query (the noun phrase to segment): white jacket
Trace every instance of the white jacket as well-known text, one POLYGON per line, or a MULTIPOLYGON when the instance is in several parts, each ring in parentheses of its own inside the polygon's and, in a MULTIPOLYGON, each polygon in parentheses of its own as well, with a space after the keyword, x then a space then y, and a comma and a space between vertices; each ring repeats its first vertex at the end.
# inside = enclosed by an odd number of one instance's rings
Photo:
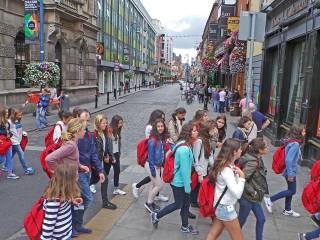
POLYGON ((215 206, 226 186, 228 187, 228 188, 220 203, 221 204, 230 206, 231 205, 235 205, 238 199, 240 199, 242 195, 244 188, 245 183, 245 179, 240 177, 233 172, 231 164, 230 167, 225 167, 222 172, 218 175, 217 180, 215 185, 214 206, 215 206))
POLYGON ((8 122, 10 126, 10 129, 9 129, 12 135, 10 139, 12 143, 12 145, 20 145, 20 143, 22 139, 23 129, 22 131, 21 123, 19 128, 18 129, 15 123, 13 123, 9 118, 8 122))
POLYGON ((67 125, 65 125, 62 121, 58 121, 56 124, 56 125, 54 129, 53 135, 53 139, 54 143, 57 143, 60 138, 61 138, 62 132, 66 132, 67 130, 67 125))
POLYGON ((213 157, 211 152, 209 159, 205 158, 204 149, 201 139, 197 139, 194 144, 193 148, 194 162, 194 167, 198 175, 207 176, 207 170, 209 162, 213 162, 213 157))

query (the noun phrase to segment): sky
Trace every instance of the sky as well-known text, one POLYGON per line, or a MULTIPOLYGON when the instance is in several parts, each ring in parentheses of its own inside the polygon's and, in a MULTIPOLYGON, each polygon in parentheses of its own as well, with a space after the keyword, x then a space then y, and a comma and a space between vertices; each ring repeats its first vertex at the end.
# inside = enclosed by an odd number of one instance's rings
POLYGON ((200 43, 202 34, 213 4, 214 0, 141 0, 141 1, 152 18, 159 19, 162 23, 169 35, 173 36, 190 35, 196 35, 199 37, 181 38, 174 38, 173 47, 176 54, 181 54, 185 63, 187 59, 188 54, 190 59, 196 56, 196 48, 200 43))

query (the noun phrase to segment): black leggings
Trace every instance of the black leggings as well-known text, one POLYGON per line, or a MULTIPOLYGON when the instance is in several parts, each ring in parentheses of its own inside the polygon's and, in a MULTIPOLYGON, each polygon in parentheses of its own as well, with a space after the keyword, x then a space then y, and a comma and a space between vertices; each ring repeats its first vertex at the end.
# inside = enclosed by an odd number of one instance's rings
POLYGON ((111 159, 116 161, 114 162, 116 163, 112 163, 110 159, 110 161, 109 164, 104 164, 104 167, 106 175, 108 176, 111 168, 111 166, 113 166, 114 174, 114 187, 119 187, 119 183, 120 169, 120 153, 115 153, 114 156, 115 159, 111 159))
POLYGON ((136 188, 139 188, 146 184, 149 184, 147 183, 151 182, 151 178, 148 176, 146 177, 139 182, 136 186, 136 188))

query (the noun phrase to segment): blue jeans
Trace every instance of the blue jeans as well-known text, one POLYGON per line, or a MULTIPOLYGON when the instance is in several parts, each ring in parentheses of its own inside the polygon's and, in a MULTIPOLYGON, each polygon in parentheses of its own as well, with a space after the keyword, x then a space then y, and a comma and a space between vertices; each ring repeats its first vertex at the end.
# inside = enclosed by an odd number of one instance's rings
POLYGON ((20 145, 13 145, 12 148, 12 157, 13 159, 16 153, 17 153, 21 164, 24 170, 26 171, 28 167, 27 168, 27 164, 26 161, 24 157, 24 153, 20 145))
POLYGON ((215 112, 219 112, 220 105, 219 101, 213 101, 213 111, 215 112))
POLYGON ((13 166, 12 149, 12 145, 8 150, 5 155, 0 155, 0 164, 4 163, 5 165, 5 167, 8 172, 8 173, 12 173, 13 171, 13 166))
POLYGON ((289 182, 287 179, 287 177, 285 176, 288 188, 288 190, 283 191, 276 194, 270 197, 272 203, 282 198, 285 198, 285 210, 290 211, 291 209, 291 204, 293 195, 295 195, 296 191, 296 177, 293 182, 289 182))
POLYGON ((36 113, 36 125, 38 129, 45 128, 48 123, 46 116, 46 114, 47 110, 42 108, 37 108, 36 113))
POLYGON ((311 232, 306 233, 305 238, 308 240, 316 239, 320 237, 320 228, 317 229, 311 232))
POLYGON ((166 206, 166 207, 160 210, 157 214, 157 218, 159 219, 181 208, 180 213, 183 228, 188 226, 188 221, 190 202, 190 194, 186 193, 185 194, 184 187, 176 187, 172 185, 171 186, 173 193, 175 202, 166 206))
POLYGON ((253 202, 249 201, 242 197, 239 201, 240 205, 239 214, 239 221, 241 228, 244 225, 251 210, 254 214, 256 218, 256 240, 262 240, 263 238, 263 234, 264 224, 266 220, 265 217, 261 203, 253 202))

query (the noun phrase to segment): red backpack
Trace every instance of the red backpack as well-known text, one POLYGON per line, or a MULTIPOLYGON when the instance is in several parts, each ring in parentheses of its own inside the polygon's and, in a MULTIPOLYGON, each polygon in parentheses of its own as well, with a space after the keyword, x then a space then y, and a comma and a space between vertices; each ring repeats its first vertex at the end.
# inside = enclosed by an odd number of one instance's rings
POLYGON ((294 142, 298 142, 294 140, 290 141, 289 141, 285 144, 279 147, 278 148, 274 153, 273 157, 272 166, 273 171, 277 174, 279 174, 283 173, 286 167, 285 160, 285 149, 288 144, 294 142))
POLYGON ((209 181, 209 177, 206 177, 201 183, 199 191, 198 200, 200 211, 201 216, 206 217, 214 217, 215 215, 215 210, 213 207, 214 197, 215 189, 215 185, 209 181))
POLYGON ((305 187, 302 194, 301 198, 303 205, 307 211, 311 214, 316 214, 314 213, 320 212, 320 180, 316 180, 318 181, 310 181, 305 187))
POLYGON ((148 140, 150 139, 144 139, 140 141, 139 142, 137 145, 137 163, 142 167, 144 167, 147 160, 148 154, 148 140))
POLYGON ((61 147, 62 143, 61 141, 57 142, 59 143, 53 144, 45 148, 40 154, 40 162, 44 172, 46 173, 49 178, 51 178, 53 174, 48 165, 47 166, 46 158, 48 155, 56 150, 61 147))
POLYGON ((179 144, 174 150, 169 153, 164 164, 164 168, 162 178, 165 183, 171 183, 173 181, 174 175, 174 162, 175 156, 174 156, 177 149, 183 146, 187 146, 187 144, 179 144))
POLYGON ((320 160, 317 160, 313 165, 311 169, 310 175, 311 181, 315 181, 319 179, 320 179, 320 160))
MULTIPOLYGON (((50 128, 46 136, 45 137, 45 146, 47 147, 52 145, 55 144, 53 140, 53 136, 55 127, 58 126, 59 126, 62 133, 62 128, 61 124, 56 124, 51 128, 50 128)), ((58 140, 61 141, 61 138, 58 140)))
POLYGON ((30 240, 39 240, 41 236, 42 232, 42 226, 45 215, 45 211, 43 209, 44 198, 42 196, 32 207, 29 213, 25 216, 24 221, 24 225, 25 231, 30 240))

